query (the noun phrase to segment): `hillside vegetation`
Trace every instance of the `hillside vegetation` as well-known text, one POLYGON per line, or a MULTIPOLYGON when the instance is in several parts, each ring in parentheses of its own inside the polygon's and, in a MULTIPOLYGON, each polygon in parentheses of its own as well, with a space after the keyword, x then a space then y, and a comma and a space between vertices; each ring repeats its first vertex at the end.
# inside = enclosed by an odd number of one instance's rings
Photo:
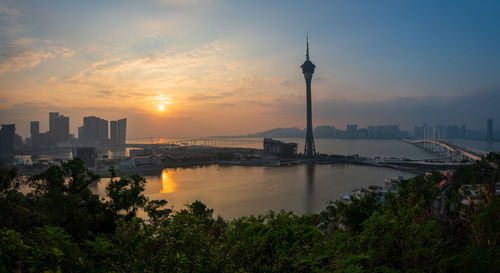
POLYGON ((17 176, 15 170, 4 168, 0 169, 0 272, 497 272, 500 267, 500 252, 498 246, 500 223, 500 199, 495 193, 495 185, 499 180, 500 154, 490 154, 488 158, 469 166, 461 166, 454 173, 445 193, 437 185, 445 179, 439 172, 402 181, 397 194, 387 194, 382 202, 373 193, 346 203, 338 201, 332 202, 319 214, 299 216, 285 211, 243 217, 229 221, 213 215, 213 211, 199 201, 186 205, 185 209, 173 212, 165 200, 150 200, 143 195, 145 180, 139 176, 113 178, 107 188, 108 198, 102 199, 90 191, 88 186, 99 181, 99 177, 83 167, 83 163, 77 159, 49 168, 41 174, 28 179, 17 176), (437 213, 433 207, 436 197, 446 194, 445 215, 437 213), (478 188, 479 196, 472 201, 460 187, 466 183, 478 188), (147 220, 136 217, 141 209, 149 216, 147 220), (31 190, 27 195, 20 191, 28 185, 31 190))

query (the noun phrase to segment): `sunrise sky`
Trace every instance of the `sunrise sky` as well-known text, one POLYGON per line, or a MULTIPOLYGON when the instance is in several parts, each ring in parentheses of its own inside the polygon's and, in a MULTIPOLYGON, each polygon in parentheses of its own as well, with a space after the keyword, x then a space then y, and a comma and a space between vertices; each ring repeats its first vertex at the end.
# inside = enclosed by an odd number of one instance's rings
POLYGON ((313 81, 313 125, 332 125, 342 128, 348 123, 357 123, 361 126, 373 124, 396 124, 408 130, 416 123, 464 124, 473 129, 484 129, 487 118, 493 118, 497 129, 500 118, 500 1, 276 1, 172 0, 48 1, 0 0, 0 123, 16 123, 17 132, 25 138, 29 135, 29 120, 40 120, 41 131, 48 130, 48 112, 57 111, 70 117, 71 133, 75 133, 84 116, 95 115, 108 120, 128 118, 128 137, 236 135, 246 134, 278 127, 305 127, 305 83, 299 68, 305 58, 305 34, 309 31, 311 59, 317 66, 313 81))

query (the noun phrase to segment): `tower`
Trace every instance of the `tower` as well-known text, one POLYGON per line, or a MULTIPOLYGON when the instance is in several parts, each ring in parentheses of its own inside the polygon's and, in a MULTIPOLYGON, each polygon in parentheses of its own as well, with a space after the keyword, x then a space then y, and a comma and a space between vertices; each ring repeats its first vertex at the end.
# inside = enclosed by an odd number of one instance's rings
POLYGON ((313 74, 315 69, 315 65, 310 61, 309 54, 308 35, 306 41, 306 60, 301 66, 302 71, 306 82, 306 87, 307 119, 307 127, 305 143, 304 152, 305 156, 311 157, 316 154, 314 142, 312 123, 312 116, 311 93, 311 82, 313 74))

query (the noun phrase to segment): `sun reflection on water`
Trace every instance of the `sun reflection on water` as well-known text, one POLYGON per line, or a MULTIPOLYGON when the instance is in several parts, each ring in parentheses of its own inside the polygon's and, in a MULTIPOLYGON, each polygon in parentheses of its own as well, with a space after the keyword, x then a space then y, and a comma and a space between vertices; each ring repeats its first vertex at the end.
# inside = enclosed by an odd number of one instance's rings
POLYGON ((172 179, 167 170, 164 169, 162 172, 162 191, 161 189, 160 193, 170 193, 175 192, 177 186, 174 180, 172 179))

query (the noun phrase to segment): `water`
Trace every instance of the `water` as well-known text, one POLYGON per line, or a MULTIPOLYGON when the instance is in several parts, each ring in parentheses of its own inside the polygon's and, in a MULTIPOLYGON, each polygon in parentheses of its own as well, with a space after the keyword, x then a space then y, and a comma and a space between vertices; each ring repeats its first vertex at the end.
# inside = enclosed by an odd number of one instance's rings
MULTIPOLYGON (((367 187, 371 185, 383 185, 385 178, 401 175, 407 178, 414 176, 414 174, 394 169, 343 164, 331 165, 307 165, 280 167, 237 166, 221 166, 215 165, 191 168, 169 168, 155 175, 144 176, 147 180, 145 195, 152 199, 166 199, 174 209, 182 209, 186 203, 200 200, 215 210, 215 215, 220 215, 227 219, 253 214, 264 213, 271 209, 277 211, 282 209, 292 211, 298 214, 316 213, 321 211, 325 208, 328 201, 339 199, 340 195, 351 191, 356 188, 367 187)), ((438 156, 415 146, 399 140, 360 140, 338 139, 315 139, 316 150, 321 153, 350 155, 357 154, 361 156, 391 158, 430 159, 438 156)), ((91 188, 95 192, 105 197, 105 188, 110 179, 103 179, 100 183, 91 188)), ((280 139, 289 142, 299 143, 298 152, 303 151, 304 139, 280 139)), ((107 153, 108 158, 127 156, 129 150, 113 154, 107 153)), ((255 142, 244 146, 251 148, 262 148, 262 144, 255 142)))
MULTIPOLYGON (((332 165, 307 165, 280 167, 241 166, 223 166, 215 165, 191 168, 176 168, 166 169, 157 175, 144 176, 147 180, 145 195, 152 199, 166 199, 174 209, 182 209, 187 202, 202 200, 209 207, 214 209, 216 215, 220 215, 227 219, 253 214, 264 213, 271 209, 277 211, 282 209, 292 211, 297 214, 318 213, 324 209, 328 201, 339 199, 340 195, 351 191, 356 188, 367 187, 371 185, 384 186, 384 178, 402 175, 407 178, 415 175, 411 173, 392 169, 375 167, 341 164, 332 165)), ((108 179, 104 179, 91 189, 104 197, 108 179)))
MULTIPOLYGON (((323 154, 353 155, 358 154, 359 156, 368 157, 395 158, 406 158, 415 160, 430 159, 439 157, 439 155, 433 154, 411 144, 398 140, 391 140, 343 139, 324 139, 315 139, 315 143, 316 151, 323 154)), ((289 142, 294 142, 299 144, 298 148, 298 152, 303 153, 305 140, 303 139, 281 139, 282 141, 289 142)))
POLYGON ((478 150, 486 152, 500 152, 500 142, 483 141, 475 140, 471 140, 457 139, 455 140, 446 140, 451 143, 452 143, 468 148, 476 150, 478 150))
MULTIPOLYGON (((342 164, 331 165, 307 165, 280 167, 237 166, 221 166, 215 165, 191 168, 174 168, 166 169, 156 175, 144 176, 147 180, 145 195, 152 199, 166 199, 174 209, 182 209, 186 203, 201 200, 209 207, 214 209, 216 215, 220 215, 227 219, 253 214, 265 213, 271 209, 277 211, 284 209, 299 214, 317 213, 323 210, 328 202, 332 200, 338 200, 342 194, 350 192, 354 189, 374 185, 384 186, 384 178, 402 175, 407 178, 414 176, 414 174, 398 170, 383 168, 342 164)), ((418 159, 433 158, 437 156, 410 144, 396 140, 358 140, 336 139, 316 139, 316 147, 318 152, 330 154, 343 154, 350 155, 355 154, 372 157, 378 156, 388 158, 392 157, 418 159)), ((104 179, 92 189, 103 196, 105 195, 105 188, 109 180, 104 179)), ((304 139, 280 139, 287 142, 295 142, 299 144, 298 151, 303 150, 304 139)), ((262 148, 262 144, 250 143, 244 147, 253 148, 262 148)))
MULTIPOLYGON (((346 139, 337 139, 323 138, 321 139, 315 139, 315 143, 316 151, 323 154, 357 155, 366 157, 397 158, 401 158, 405 157, 411 159, 419 160, 424 159, 430 159, 440 157, 437 155, 429 152, 400 140, 388 140, 346 139)), ((237 147, 248 148, 263 149, 263 138, 242 138, 242 140, 247 140, 252 143, 233 143, 229 142, 213 143, 208 142, 209 145, 222 145, 226 147, 237 147)), ((293 142, 299 144, 297 150, 299 153, 303 153, 305 140, 302 138, 275 138, 285 142, 293 142)), ((181 144, 184 140, 174 139, 159 139, 157 140, 137 140, 133 143, 158 143, 171 141, 175 141, 181 144)), ((204 145, 202 140, 197 142, 198 145, 204 145)))

